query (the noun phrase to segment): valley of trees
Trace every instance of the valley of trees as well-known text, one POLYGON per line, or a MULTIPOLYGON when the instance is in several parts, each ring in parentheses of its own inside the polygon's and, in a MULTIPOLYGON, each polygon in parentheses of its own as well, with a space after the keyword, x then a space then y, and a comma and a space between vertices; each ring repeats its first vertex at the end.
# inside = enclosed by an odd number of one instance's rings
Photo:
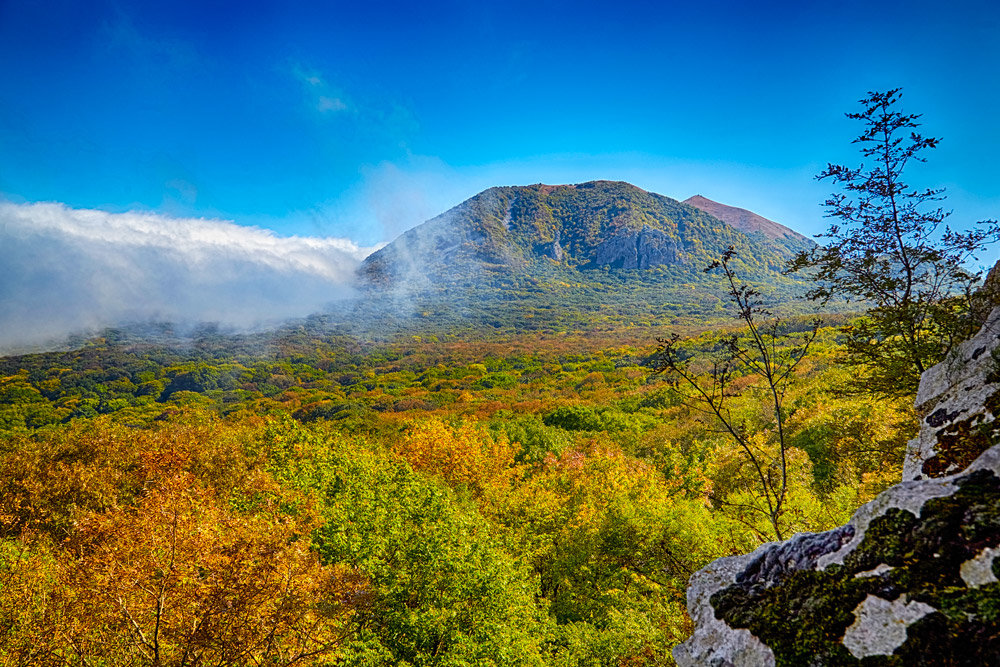
MULTIPOLYGON (((670 664, 669 650, 689 631, 684 600, 687 577, 715 557, 744 552, 775 536, 769 517, 759 513, 760 486, 745 452, 652 369, 656 343, 625 329, 592 336, 534 334, 474 342, 408 340, 376 345, 291 331, 264 350, 240 350, 237 341, 209 334, 182 350, 94 339, 78 350, 0 359, 0 483, 5 491, 0 502, 0 655, 6 664, 262 664, 561 665, 670 664)), ((908 398, 874 402, 840 394, 850 374, 839 361, 839 327, 825 326, 794 373, 785 396, 788 486, 777 522, 782 534, 832 528, 897 478, 905 442, 915 428, 908 398)), ((775 460, 775 422, 762 400, 766 385, 747 374, 733 379, 729 406, 758 454, 775 460)), ((689 330, 680 349, 702 361, 722 350, 733 329, 689 330)), ((808 332, 811 320, 792 318, 790 326, 808 332)), ((700 360, 692 373, 709 372, 700 360)))
MULTIPOLYGON (((207 327, 188 340, 174 339, 168 326, 143 337, 112 329, 63 351, 0 357, 0 665, 561 665, 670 665, 670 650, 691 631, 684 599, 689 576, 715 558, 747 552, 768 540, 840 526, 860 506, 899 479, 906 442, 916 431, 910 367, 905 391, 859 394, 856 381, 867 360, 858 356, 856 319, 837 313, 817 322, 800 302, 776 320, 724 254, 725 279, 700 309, 689 308, 691 298, 578 309, 571 323, 542 311, 623 280, 630 274, 605 270, 587 286, 521 283, 512 286, 532 293, 527 310, 496 305, 497 326, 463 330, 431 311, 403 334, 386 325, 379 340, 354 335, 317 316, 268 335, 225 335, 207 327)), ((972 302, 948 301, 955 333, 974 327, 972 302)), ((921 363, 932 363, 948 351, 921 347, 921 363)), ((832 271, 815 253, 801 262, 832 271)), ((695 283, 674 282, 669 289, 690 292, 695 283)), ((937 335, 947 321, 927 321, 937 335)))

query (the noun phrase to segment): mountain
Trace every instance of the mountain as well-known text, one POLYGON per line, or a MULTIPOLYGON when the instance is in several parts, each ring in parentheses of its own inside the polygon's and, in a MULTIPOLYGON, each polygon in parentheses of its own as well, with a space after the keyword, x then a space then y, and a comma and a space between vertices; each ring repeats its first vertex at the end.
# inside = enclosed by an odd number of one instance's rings
POLYGON ((497 275, 536 276, 568 271, 585 273, 595 269, 647 270, 667 267, 686 273, 697 273, 733 245, 743 268, 753 273, 777 274, 795 252, 812 244, 808 239, 787 228, 752 213, 699 198, 692 203, 683 203, 623 182, 597 181, 573 185, 537 185, 491 188, 406 233, 365 260, 361 272, 365 280, 378 285, 489 282, 497 275))
POLYGON ((735 228, 747 234, 760 233, 772 240, 787 240, 801 242, 809 242, 806 237, 785 226, 770 220, 748 210, 715 202, 700 195, 696 195, 686 199, 683 203, 697 208, 725 222, 735 228))
POLYGON ((774 222, 765 229, 782 232, 776 239, 759 230, 745 231, 699 208, 622 182, 598 181, 571 185, 533 185, 490 188, 409 231, 366 259, 359 270, 362 297, 348 317, 334 313, 332 320, 349 322, 353 330, 386 333, 429 333, 462 330, 471 335, 485 330, 516 331, 576 331, 603 327, 693 324, 724 319, 730 315, 729 286, 718 272, 704 270, 732 246, 737 255, 730 264, 740 278, 759 291, 769 307, 788 314, 812 309, 801 301, 804 281, 781 273, 790 258, 813 242, 774 222))

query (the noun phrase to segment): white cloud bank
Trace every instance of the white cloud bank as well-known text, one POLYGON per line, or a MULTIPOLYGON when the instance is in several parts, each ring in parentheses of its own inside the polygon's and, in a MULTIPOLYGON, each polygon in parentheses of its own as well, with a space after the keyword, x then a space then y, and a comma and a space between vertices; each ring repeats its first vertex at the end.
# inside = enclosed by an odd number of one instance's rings
POLYGON ((149 213, 112 213, 96 210, 72 209, 57 203, 19 204, 0 202, 0 353, 50 344, 72 333, 133 322, 166 321, 181 323, 212 322, 240 328, 251 328, 315 312, 334 301, 350 295, 356 267, 374 248, 363 248, 344 238, 280 237, 269 231, 217 220, 173 218, 149 213))

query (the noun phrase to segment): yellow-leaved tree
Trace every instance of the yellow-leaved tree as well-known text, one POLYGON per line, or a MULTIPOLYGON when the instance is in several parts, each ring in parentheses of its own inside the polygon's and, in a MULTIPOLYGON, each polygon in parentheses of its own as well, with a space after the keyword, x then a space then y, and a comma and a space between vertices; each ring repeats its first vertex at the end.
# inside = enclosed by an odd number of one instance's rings
POLYGON ((516 450, 504 436, 494 436, 480 425, 473 422, 464 421, 452 426, 437 418, 413 423, 403 436, 393 446, 393 450, 410 464, 413 469, 440 479, 453 487, 464 487, 484 503, 498 500, 509 488, 518 471, 515 461, 516 450))

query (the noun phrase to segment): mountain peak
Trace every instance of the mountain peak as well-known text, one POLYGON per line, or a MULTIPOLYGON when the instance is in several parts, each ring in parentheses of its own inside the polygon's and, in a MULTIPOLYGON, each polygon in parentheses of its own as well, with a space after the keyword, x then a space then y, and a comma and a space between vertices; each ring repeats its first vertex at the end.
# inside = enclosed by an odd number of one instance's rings
POLYGON ((650 194, 646 190, 625 181, 599 179, 580 183, 551 184, 539 183, 533 185, 517 186, 496 186, 483 192, 502 190, 534 190, 547 195, 557 191, 591 190, 604 191, 616 191, 625 193, 644 194, 650 194))
POLYGON ((360 271, 368 283, 384 284, 402 281, 425 284, 490 283, 528 276, 536 277, 569 271, 568 275, 600 268, 644 270, 669 267, 676 273, 697 273, 732 245, 747 262, 767 271, 778 272, 790 256, 810 242, 788 228, 741 209, 721 205, 702 197, 692 198, 687 205, 622 181, 599 180, 576 184, 556 185, 497 186, 486 190, 408 232, 366 259, 360 271))
POLYGON ((719 219, 733 227, 747 234, 759 232, 771 240, 785 240, 808 241, 806 237, 785 226, 770 220, 748 210, 719 203, 698 194, 687 199, 683 203, 699 209, 719 219))

